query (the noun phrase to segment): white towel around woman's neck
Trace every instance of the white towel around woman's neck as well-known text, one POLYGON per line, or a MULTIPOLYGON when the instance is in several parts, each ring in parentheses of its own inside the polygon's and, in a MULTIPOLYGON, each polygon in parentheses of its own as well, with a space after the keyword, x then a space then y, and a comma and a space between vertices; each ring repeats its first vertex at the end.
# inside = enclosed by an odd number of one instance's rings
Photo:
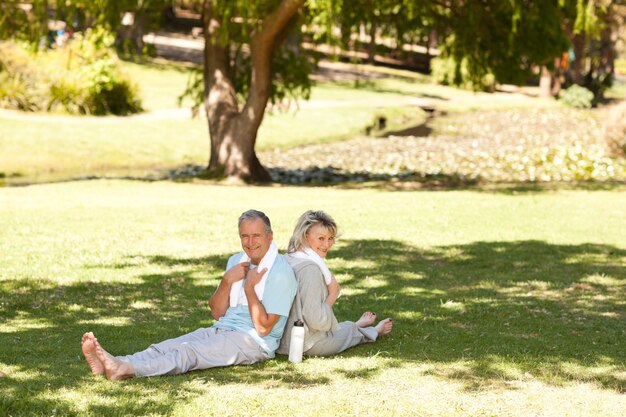
POLYGON ((323 258, 320 257, 315 251, 310 248, 305 248, 305 249, 298 251, 290 253, 287 255, 296 258, 309 260, 315 263, 319 267, 323 274, 326 285, 330 284, 333 277, 323 258))
MULTIPOLYGON (((278 249, 275 243, 272 241, 265 255, 256 267, 258 271, 262 271, 265 267, 267 270, 257 285, 255 285, 255 292, 260 301, 263 299, 263 295, 267 278, 278 254, 278 249)), ((239 304, 248 305, 247 297, 246 297, 244 289, 244 280, 240 280, 232 284, 230 291, 230 306, 234 307, 239 304)), ((244 252, 237 263, 250 262, 249 256, 244 252)))

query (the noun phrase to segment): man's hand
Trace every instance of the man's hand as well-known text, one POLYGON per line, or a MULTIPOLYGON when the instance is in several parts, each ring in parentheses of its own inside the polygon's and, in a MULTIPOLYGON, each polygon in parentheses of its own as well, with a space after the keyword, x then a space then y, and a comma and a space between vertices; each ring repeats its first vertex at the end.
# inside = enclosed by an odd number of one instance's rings
POLYGON ((233 283, 240 281, 245 277, 249 270, 250 262, 244 262, 236 265, 224 273, 219 285, 215 292, 209 300, 209 308, 210 306, 212 316, 217 320, 223 316, 229 307, 230 301, 230 290, 233 283))
POLYGON ((261 280, 267 271, 267 268, 265 268, 259 272, 257 267, 254 269, 248 269, 246 276, 245 287, 253 289, 261 280))
POLYGON ((329 294, 325 302, 328 305, 332 307, 335 302, 339 296, 340 295, 341 287, 333 275, 331 281, 327 286, 329 294))
POLYGON ((248 273, 250 269, 250 262, 244 262, 236 265, 227 271, 226 272, 223 277, 223 281, 224 279, 228 285, 232 285, 232 284, 241 280, 245 278, 248 273))
POLYGON ((247 298, 250 315, 257 334, 262 337, 267 336, 280 317, 280 315, 274 314, 268 314, 259 299, 254 288, 260 281, 267 272, 267 267, 260 271, 256 268, 248 271, 244 286, 244 290, 247 298))

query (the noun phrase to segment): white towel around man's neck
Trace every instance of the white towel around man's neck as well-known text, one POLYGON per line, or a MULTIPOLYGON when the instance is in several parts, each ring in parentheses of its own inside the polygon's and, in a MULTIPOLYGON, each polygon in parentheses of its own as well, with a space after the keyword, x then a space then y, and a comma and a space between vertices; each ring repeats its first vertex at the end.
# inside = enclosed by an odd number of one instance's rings
POLYGON ((315 251, 310 248, 305 248, 305 249, 298 251, 290 253, 287 255, 296 258, 309 260, 315 263, 319 267, 323 274, 326 285, 330 284, 333 277, 323 258, 320 257, 315 251))
MULTIPOLYGON (((262 271, 265 267, 267 270, 257 285, 255 285, 255 292, 260 301, 263 299, 263 295, 267 278, 278 254, 278 249, 275 243, 272 241, 265 255, 256 267, 258 271, 262 271)), ((248 305, 248 303, 243 286, 245 280, 241 280, 232 284, 230 291, 230 306, 234 307, 239 304, 248 305)), ((249 256, 244 252, 237 263, 250 262, 249 256)))

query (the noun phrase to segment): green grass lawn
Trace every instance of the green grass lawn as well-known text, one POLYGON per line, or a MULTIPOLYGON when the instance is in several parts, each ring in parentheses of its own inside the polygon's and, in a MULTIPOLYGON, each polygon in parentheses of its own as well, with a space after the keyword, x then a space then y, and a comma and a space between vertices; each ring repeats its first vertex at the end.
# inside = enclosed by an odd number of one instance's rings
POLYGON ((607 191, 570 190, 521 192, 457 191, 428 192, 289 187, 227 187, 196 182, 86 181, 0 189, 0 370, 8 375, 0 380, 0 415, 121 415, 406 416, 621 416, 626 408, 626 236, 626 195, 623 188, 607 191), (91 375, 80 353, 81 333, 91 330, 113 354, 128 354, 150 344, 212 323, 206 301, 217 285, 228 256, 239 249, 235 223, 240 212, 252 207, 262 209, 272 218, 278 247, 284 249, 296 219, 306 208, 322 208, 335 216, 343 233, 328 262, 344 289, 335 311, 340 320, 355 319, 367 308, 395 319, 394 333, 372 344, 361 345, 333 358, 315 358, 295 366, 282 357, 261 364, 193 372, 186 375, 111 382, 91 375))

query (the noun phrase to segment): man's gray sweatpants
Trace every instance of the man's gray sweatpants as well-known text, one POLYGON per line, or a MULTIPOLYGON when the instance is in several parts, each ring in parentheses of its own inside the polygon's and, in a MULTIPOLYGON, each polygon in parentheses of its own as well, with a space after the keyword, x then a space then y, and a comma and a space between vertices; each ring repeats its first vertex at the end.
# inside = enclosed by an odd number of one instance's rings
POLYGON ((304 354, 310 356, 327 356, 336 354, 359 344, 369 342, 374 342, 378 336, 377 330, 373 327, 366 327, 364 328, 358 327, 354 322, 346 321, 339 323, 339 329, 335 331, 326 333, 326 337, 318 341, 308 350, 304 354))
POLYGON ((195 370, 241 364, 251 364, 271 358, 250 335, 241 332, 211 328, 202 328, 182 336, 151 345, 148 349, 131 355, 115 357, 120 360, 129 362, 133 365, 137 377, 180 374, 195 370))

